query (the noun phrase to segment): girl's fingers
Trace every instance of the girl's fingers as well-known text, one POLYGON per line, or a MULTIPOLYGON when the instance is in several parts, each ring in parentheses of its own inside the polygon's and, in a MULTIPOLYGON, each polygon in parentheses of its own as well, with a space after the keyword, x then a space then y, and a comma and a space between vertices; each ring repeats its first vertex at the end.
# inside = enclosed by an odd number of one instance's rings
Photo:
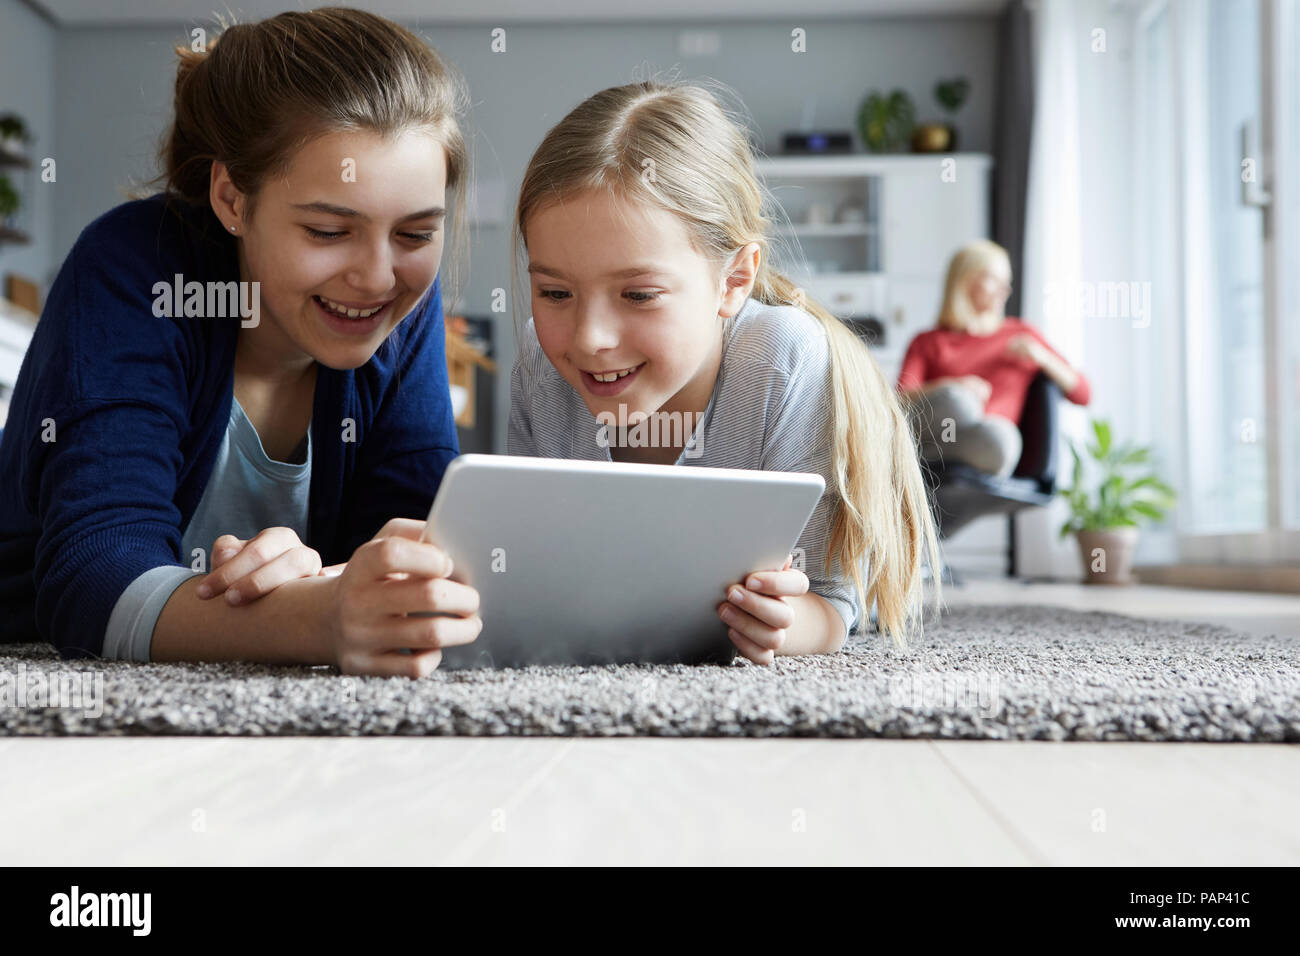
POLYGON ((343 674, 349 674, 391 677, 405 677, 416 679, 427 676, 435 670, 441 661, 441 650, 433 649, 410 654, 399 653, 395 651, 381 653, 359 652, 344 654, 340 661, 340 668, 343 674))
POLYGON ((738 586, 733 586, 728 593, 727 603, 752 616, 761 623, 775 629, 787 628, 793 625, 795 616, 793 608, 786 601, 779 597, 768 597, 738 586))
POLYGON ((376 587, 368 588, 359 596, 358 606, 366 610, 395 615, 416 612, 439 612, 464 616, 476 613, 479 608, 479 595, 477 590, 467 585, 444 578, 410 577, 403 579, 378 581, 376 587))
POLYGON ((414 650, 458 646, 470 643, 477 638, 482 629, 482 619, 478 616, 458 617, 440 616, 420 616, 395 619, 382 629, 383 640, 394 647, 408 647, 414 650))
POLYGON ((759 646, 775 650, 781 646, 785 638, 784 627, 775 627, 743 610, 729 601, 719 606, 719 617, 729 627, 741 633, 759 646))
POLYGON ((348 566, 354 566, 369 579, 373 580, 392 573, 401 572, 424 577, 449 577, 453 570, 452 561, 448 555, 434 545, 403 536, 393 536, 373 539, 357 548, 348 566))
POLYGON ((210 571, 199 584, 196 592, 199 599, 207 599, 225 591, 231 578, 224 574, 219 575, 215 573, 240 552, 247 542, 227 533, 218 537, 214 543, 211 554, 210 571))
POLYGON ((746 588, 751 591, 773 596, 801 596, 809 590, 809 580, 803 571, 786 569, 781 571, 770 571, 754 572, 748 575, 744 583, 746 588))
POLYGON ((406 518, 393 518, 388 521, 375 536, 372 540, 377 540, 388 537, 402 537, 418 541, 425 529, 426 521, 406 518))
POLYGON ((741 654, 755 664, 768 665, 773 664, 775 655, 773 650, 762 648, 746 637, 733 629, 728 629, 728 635, 741 654))
POLYGON ((261 597, 288 581, 316 576, 321 568, 320 555, 313 549, 301 546, 287 551, 232 583, 226 590, 226 601, 231 604, 246 604, 261 597))
POLYGON ((224 592, 236 581, 295 546, 302 546, 296 535, 287 528, 290 540, 268 532, 275 529, 268 529, 246 542, 225 534, 214 543, 213 554, 213 569, 201 582, 197 593, 200 598, 207 598, 224 592), (232 555, 229 551, 229 541, 238 542, 238 550, 232 555), (220 562, 216 561, 219 546, 223 557, 220 562), (223 539, 229 540, 222 544, 223 539))
POLYGON ((214 543, 211 555, 210 569, 216 570, 233 557, 248 543, 228 533, 217 538, 214 543))
MULTIPOLYGON (((227 590, 233 583, 292 548, 303 546, 296 533, 290 528, 273 528, 264 530, 243 544, 238 553, 228 559, 201 582, 197 592, 200 598, 209 597, 227 590)), ((237 541, 233 536, 222 535, 217 541, 227 538, 237 541)))

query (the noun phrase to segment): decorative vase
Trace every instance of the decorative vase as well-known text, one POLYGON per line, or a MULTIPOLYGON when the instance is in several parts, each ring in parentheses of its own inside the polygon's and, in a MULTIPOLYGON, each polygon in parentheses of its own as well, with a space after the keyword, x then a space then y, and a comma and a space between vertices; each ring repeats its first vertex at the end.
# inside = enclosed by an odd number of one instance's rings
POLYGON ((1135 583, 1131 571, 1138 534, 1138 528, 1124 526, 1109 529, 1075 532, 1085 573, 1085 584, 1130 585, 1135 583))
POLYGON ((918 125, 914 130, 911 143, 914 153, 939 153, 950 152, 955 149, 955 139, 952 128, 942 124, 929 123, 918 125))

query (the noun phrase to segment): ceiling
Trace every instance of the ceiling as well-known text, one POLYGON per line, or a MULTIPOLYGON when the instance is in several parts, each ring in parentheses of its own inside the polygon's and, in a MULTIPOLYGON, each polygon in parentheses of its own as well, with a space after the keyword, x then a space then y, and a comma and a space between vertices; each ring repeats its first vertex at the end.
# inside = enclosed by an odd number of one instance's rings
MULTIPOLYGON (((656 0, 652 4, 631 0, 612 6, 608 0, 549 0, 541 11, 537 0, 382 0, 352 5, 335 0, 338 5, 358 6, 406 23, 610 22, 713 21, 734 18, 796 21, 802 19, 890 16, 985 16, 999 12, 1007 0, 800 0, 797 14, 791 14, 791 0, 656 0)), ((242 23, 271 16, 288 9, 330 5, 329 1, 314 4, 293 0, 110 0, 23 0, 57 25, 70 27, 194 23, 215 22, 214 11, 229 11, 242 23)))

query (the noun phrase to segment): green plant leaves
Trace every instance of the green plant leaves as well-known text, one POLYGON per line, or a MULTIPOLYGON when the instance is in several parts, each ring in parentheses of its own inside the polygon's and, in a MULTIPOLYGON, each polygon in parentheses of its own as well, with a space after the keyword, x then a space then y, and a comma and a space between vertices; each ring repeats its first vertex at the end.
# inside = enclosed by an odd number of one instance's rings
POLYGON ((0 219, 5 218, 17 212, 20 206, 20 196, 6 175, 0 173, 0 219))
POLYGON ((894 89, 887 96, 873 90, 864 100, 859 108, 858 119, 859 130, 864 142, 873 153, 897 150, 908 142, 913 129, 915 112, 911 97, 903 89, 894 89))
POLYGON ((935 98, 946 111, 954 114, 963 105, 969 92, 970 86, 969 81, 964 77, 957 77, 952 79, 938 82, 935 87, 934 92, 935 98))
POLYGON ((1093 427, 1097 442, 1097 450, 1094 454, 1100 459, 1104 459, 1109 453, 1111 442, 1111 430, 1108 422, 1104 420, 1093 420, 1093 427))
POLYGON ((1127 443, 1117 446, 1109 421, 1092 420, 1092 442, 1087 445, 1088 458, 1087 464, 1073 441, 1067 441, 1073 460, 1071 485, 1058 491, 1070 504, 1071 514, 1060 530, 1061 537, 1082 530, 1101 530, 1117 527, 1137 527, 1139 518, 1161 521, 1177 499, 1176 491, 1152 471, 1135 476, 1130 473, 1138 466, 1149 466, 1153 458, 1150 447, 1127 443), (1092 485, 1086 481, 1087 471, 1098 472, 1092 485), (1095 499, 1089 495, 1089 486, 1095 487, 1095 499))
POLYGON ((1131 503, 1131 509, 1154 520, 1161 520, 1164 516, 1164 511, 1160 508, 1148 502, 1136 501, 1131 503))

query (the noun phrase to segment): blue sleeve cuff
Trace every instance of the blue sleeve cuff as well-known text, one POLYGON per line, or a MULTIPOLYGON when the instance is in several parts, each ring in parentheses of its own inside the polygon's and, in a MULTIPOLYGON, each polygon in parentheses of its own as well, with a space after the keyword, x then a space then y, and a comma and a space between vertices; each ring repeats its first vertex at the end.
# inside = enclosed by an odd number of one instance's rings
POLYGON ((181 566, 170 565, 154 567, 137 577, 119 597, 112 610, 103 641, 103 659, 149 662, 154 628, 164 606, 176 588, 192 577, 202 574, 181 566))

